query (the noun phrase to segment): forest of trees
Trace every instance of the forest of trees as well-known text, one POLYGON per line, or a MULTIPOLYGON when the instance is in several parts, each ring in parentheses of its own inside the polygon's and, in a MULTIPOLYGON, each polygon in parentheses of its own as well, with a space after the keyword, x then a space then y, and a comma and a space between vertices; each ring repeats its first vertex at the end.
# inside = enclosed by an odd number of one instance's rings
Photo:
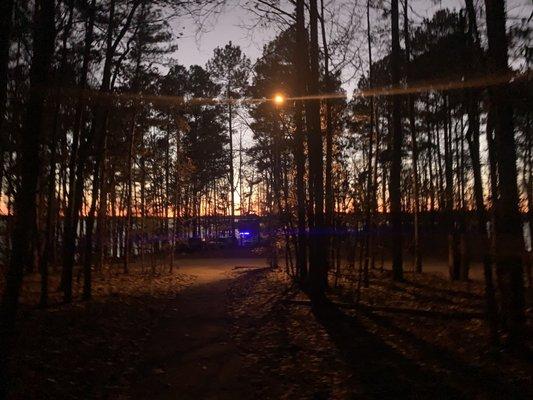
POLYGON ((525 287, 531 287, 531 233, 533 222, 533 158, 531 65, 531 16, 508 23, 505 0, 463 1, 454 9, 441 8, 422 20, 409 1, 246 1, 241 5, 258 18, 253 30, 265 24, 277 27, 277 34, 254 63, 233 42, 217 47, 207 65, 180 65, 179 36, 171 25, 182 18, 191 18, 200 24, 224 11, 225 1, 116 0, 2 0, 0 7, 0 152, 1 265, 4 273, 0 321, 0 369, 3 373, 16 318, 18 301, 25 274, 38 271, 41 277, 40 307, 49 305, 49 291, 61 291, 64 302, 92 299, 92 274, 108 264, 127 273, 132 262, 153 266, 156 258, 173 267, 176 250, 183 239, 204 235, 198 216, 267 215, 270 253, 317 303, 340 278, 353 281, 358 288, 367 286, 371 272, 390 263, 393 280, 402 281, 405 271, 424 272, 426 259, 438 253, 447 259, 450 280, 468 280, 472 261, 483 263, 487 323, 492 342, 520 346, 526 336, 525 287), (83 279, 82 300, 73 297, 73 281, 78 273, 83 279), (352 74, 357 83, 353 93, 346 93, 346 74, 352 74), (60 287, 49 287, 49 274, 61 274, 60 287), (272 101, 278 93, 284 101, 272 101))

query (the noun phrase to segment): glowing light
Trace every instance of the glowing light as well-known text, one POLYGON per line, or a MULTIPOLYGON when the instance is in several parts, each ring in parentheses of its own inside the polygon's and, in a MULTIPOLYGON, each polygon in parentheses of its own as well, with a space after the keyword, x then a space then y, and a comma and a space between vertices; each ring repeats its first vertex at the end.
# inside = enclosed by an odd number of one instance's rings
MULTIPOLYGON (((67 89, 63 87, 60 92, 66 96, 80 96, 84 99, 93 102, 99 102, 111 97, 118 102, 141 102, 153 107, 170 107, 192 105, 208 105, 231 104, 261 104, 268 101, 280 106, 286 101, 300 101, 334 99, 345 99, 349 97, 346 92, 325 93, 286 97, 280 93, 276 94, 273 98, 245 98, 237 100, 232 98, 213 98, 153 95, 123 92, 106 93, 88 89, 82 90, 67 89)), ((359 90, 354 93, 353 97, 368 98, 442 91, 461 90, 472 88, 482 88, 531 80, 531 72, 519 73, 510 72, 506 74, 493 74, 465 80, 452 77, 436 80, 416 82, 408 86, 385 86, 359 90)))
POLYGON ((243 236, 249 236, 250 234, 250 232, 244 231, 240 232, 240 235, 243 236))
POLYGON ((276 94, 274 97, 274 102, 276 105, 280 105, 284 103, 285 99, 283 95, 281 94, 276 94))

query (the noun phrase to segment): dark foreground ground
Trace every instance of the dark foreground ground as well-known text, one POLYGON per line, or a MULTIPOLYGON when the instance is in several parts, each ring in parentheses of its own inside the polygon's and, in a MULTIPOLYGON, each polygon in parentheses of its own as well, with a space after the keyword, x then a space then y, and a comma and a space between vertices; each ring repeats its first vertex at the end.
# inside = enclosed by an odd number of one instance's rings
MULTIPOLYGON (((484 323, 480 318, 482 310, 482 291, 479 283, 450 283, 433 274, 407 275, 406 283, 392 284, 386 273, 373 277, 370 288, 361 290, 359 307, 353 304, 354 288, 341 282, 329 302, 313 307, 306 297, 289 283, 281 272, 265 268, 265 260, 258 258, 218 259, 195 259, 179 260, 180 268, 170 273, 166 267, 143 271, 134 268, 130 274, 109 273, 95 284, 96 298, 92 303, 54 306, 47 310, 37 310, 28 304, 23 307, 12 363, 13 399, 378 399, 523 399, 533 398, 533 366, 527 354, 518 356, 488 349, 484 323)), ((30 284, 23 297, 29 304, 32 292, 30 284)))

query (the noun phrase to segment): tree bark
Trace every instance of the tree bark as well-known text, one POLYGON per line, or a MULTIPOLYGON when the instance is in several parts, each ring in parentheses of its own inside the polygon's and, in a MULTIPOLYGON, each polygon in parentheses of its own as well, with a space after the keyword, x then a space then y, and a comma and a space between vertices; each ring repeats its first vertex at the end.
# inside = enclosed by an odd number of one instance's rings
MULTIPOLYGON (((403 135, 401 123, 401 97, 398 95, 394 95, 392 101, 392 157, 389 186, 391 227, 392 231, 392 261, 393 279, 397 281, 403 280, 403 251, 402 247, 403 241, 401 199, 401 179, 403 135)), ((400 62, 399 17, 398 0, 392 0, 391 4, 392 52, 391 56, 392 86, 397 87, 400 82, 400 62)))
MULTIPOLYGON (((93 182, 91 196, 91 202, 89 212, 86 219, 86 230, 85 253, 83 268, 84 274, 83 300, 90 300, 92 296, 92 275, 93 253, 93 234, 96 210, 96 205, 99 194, 101 174, 101 165, 105 155, 105 150, 106 136, 105 127, 107 124, 107 112, 104 121, 104 127, 99 132, 96 145, 93 172, 93 182)), ((105 204, 100 203, 100 207, 105 207, 105 204)))
MULTIPOLYGON (((294 136, 296 171, 297 217, 298 233, 296 259, 299 283, 304 286, 308 277, 307 254, 306 210, 305 180, 305 156, 304 152, 305 140, 305 128, 303 110, 303 105, 301 101, 295 101, 295 131, 294 136)), ((296 72, 296 96, 304 96, 306 92, 305 74, 300 71, 307 71, 306 61, 307 59, 307 46, 305 22, 305 4, 304 0, 297 0, 296 5, 296 48, 294 62, 296 72)))
POLYGON ((44 110, 46 89, 49 79, 49 74, 54 50, 55 34, 55 2, 51 0, 38 0, 35 5, 35 23, 32 35, 33 41, 33 52, 30 70, 30 87, 24 122, 24 126, 18 154, 20 166, 20 185, 16 193, 14 205, 15 211, 15 222, 12 237, 12 244, 10 260, 7 271, 5 288, 0 307, 0 399, 7 396, 7 376, 6 372, 8 351, 14 328, 24 270, 29 267, 32 259, 30 244, 35 229, 37 184, 40 170, 39 151, 42 139, 41 124, 44 110))
POLYGON ((451 280, 458 280, 460 277, 460 266, 459 243, 454 206, 454 186, 452 137, 451 116, 451 111, 449 105, 449 101, 446 93, 443 98, 445 103, 444 143, 445 182, 446 225, 447 229, 448 249, 448 263, 449 275, 451 280))
POLYGON ((491 251, 490 240, 487 229, 487 219, 483 196, 483 187, 482 183, 480 153, 479 136, 480 132, 479 119, 480 118, 477 99, 471 92, 468 101, 468 122, 467 139, 474 177, 474 195, 476 208, 478 229, 482 242, 483 250, 483 264, 485 291, 485 302, 487 321, 489 326, 490 340, 492 344, 497 344, 498 340, 497 307, 493 280, 491 251))
MULTIPOLYGON (((490 108, 494 115, 494 132, 497 149, 496 156, 497 171, 499 180, 496 200, 495 233, 495 260, 502 301, 501 308, 504 326, 507 331, 510 345, 522 346, 525 338, 526 326, 522 255, 524 247, 517 182, 516 149, 514 134, 513 109, 506 86, 497 86, 489 89, 490 108)), ((490 72, 494 74, 507 74, 509 70, 508 63, 508 48, 506 32, 505 0, 485 0, 488 43, 489 47, 488 51, 490 72)))
POLYGON ((129 267, 131 251, 131 237, 132 215, 132 202, 133 186, 132 182, 133 162, 133 153, 135 141, 137 110, 133 110, 133 114, 131 118, 131 123, 128 142, 128 167, 127 179, 126 216, 124 247, 124 252, 123 267, 124 273, 129 273, 129 267))
MULTIPOLYGON (((13 12, 14 0, 3 0, 0 4, 0 133, 3 127, 5 119, 7 95, 8 72, 9 60, 9 51, 11 44, 11 36, 13 21, 13 12)), ((3 142, 4 136, 0 134, 0 195, 1 193, 1 187, 4 165, 4 149, 5 145, 3 142)))
MULTIPOLYGON (((374 210, 373 167, 373 160, 374 156, 373 152, 374 142, 374 98, 372 95, 369 100, 370 104, 369 139, 369 147, 367 170, 365 209, 365 232, 364 255, 363 278, 363 285, 365 288, 369 287, 369 268, 372 251, 372 218, 374 210)), ((370 0, 367 0, 366 9, 367 33, 368 58, 369 62, 368 80, 370 90, 373 86, 372 63, 371 29, 370 28, 370 0)), ((376 161, 377 164, 377 156, 376 161)))
MULTIPOLYGON (((324 251, 326 254, 328 266, 334 261, 330 256, 330 249, 332 245, 332 238, 335 237, 334 232, 334 199, 332 175, 333 165, 333 132, 332 109, 332 104, 331 99, 325 99, 325 134, 326 138, 325 177, 325 229, 324 236, 325 246, 324 251)), ((324 77, 326 94, 333 90, 333 84, 329 64, 329 53, 325 25, 324 0, 321 0, 321 19, 320 17, 324 60, 324 77)))
MULTIPOLYGON (((307 100, 306 117, 309 121, 310 128, 309 136, 310 144, 309 165, 313 191, 313 209, 314 223, 310 231, 310 244, 315 249, 313 257, 310 261, 310 273, 311 295, 317 299, 324 295, 327 284, 327 257, 324 237, 325 229, 324 206, 323 150, 320 114, 320 99, 307 100)), ((318 34, 318 21, 319 17, 317 5, 317 0, 310 0, 309 6, 310 12, 310 55, 309 59, 310 63, 308 86, 310 95, 319 95, 319 57, 318 34)))
POLYGON ((87 138, 80 143, 80 136, 83 119, 84 104, 83 101, 83 92, 86 88, 87 84, 93 38, 96 9, 96 0, 92 0, 89 10, 88 20, 85 34, 84 43, 83 59, 78 86, 80 93, 77 101, 74 120, 74 125, 72 131, 72 146, 69 164, 69 189, 67 207, 64 220, 63 243, 63 265, 61 283, 64 293, 64 301, 69 303, 72 299, 72 274, 76 249, 76 242, 79 214, 82 202, 84 169, 88 151, 87 138))
MULTIPOLYGON (((41 289, 39 305, 43 308, 47 306, 48 298, 48 276, 49 260, 53 251, 54 218, 54 207, 56 188, 56 178, 57 148, 57 141, 59 126, 59 120, 61 109, 61 89, 57 87, 54 94, 56 99, 55 104, 52 133, 48 141, 48 147, 50 151, 50 157, 48 187, 48 191, 47 195, 48 201, 46 213, 45 238, 43 253, 39 261, 39 268, 41 276, 41 289)), ((67 49, 68 41, 73 25, 74 7, 74 3, 69 4, 68 18, 66 24, 63 28, 60 65, 55 78, 56 80, 64 74, 67 62, 67 49)))
POLYGON ((228 83, 227 93, 228 101, 228 119, 229 139, 230 161, 230 189, 231 211, 231 238, 235 239, 235 198, 234 169, 233 136, 233 113, 231 99, 231 93, 230 88, 228 83))
MULTIPOLYGON (((413 259, 414 271, 418 273, 422 273, 422 264, 420 248, 420 224, 419 220, 420 206, 420 186, 418 168, 418 150, 416 126, 415 113, 415 99, 413 94, 408 94, 409 125, 411 140, 412 163, 413 195, 414 204, 413 207, 413 259)), ((406 75, 408 84, 413 81, 412 77, 410 73, 410 39, 408 13, 408 0, 404 0, 404 28, 405 54, 407 69, 406 75)))

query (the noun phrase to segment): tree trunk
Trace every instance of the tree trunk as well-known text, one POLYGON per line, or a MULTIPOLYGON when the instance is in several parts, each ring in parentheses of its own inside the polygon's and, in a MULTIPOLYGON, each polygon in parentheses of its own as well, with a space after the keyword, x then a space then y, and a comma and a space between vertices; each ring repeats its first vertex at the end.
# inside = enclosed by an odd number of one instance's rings
POLYGON ((230 157, 230 188, 231 210, 231 238, 235 239, 235 198, 234 169, 233 136, 233 119, 232 121, 233 113, 231 99, 231 94, 229 85, 227 89, 228 105, 228 117, 230 157))
MULTIPOLYGON (((392 267, 394 280, 399 281, 403 280, 403 253, 402 244, 403 240, 402 227, 401 194, 402 144, 403 146, 403 136, 401 120, 401 96, 395 95, 392 100, 392 157, 389 186, 391 224, 392 234, 392 267)), ((400 62, 399 17, 398 0, 392 0, 391 7, 392 55, 391 61, 392 77, 392 86, 397 87, 400 82, 400 62)))
POLYGON ((30 245, 35 227, 37 186, 40 168, 39 155, 40 144, 42 139, 41 124, 43 117, 45 94, 42 88, 48 86, 50 68, 54 51, 55 31, 55 2, 51 0, 37 0, 35 7, 35 23, 32 35, 33 41, 33 52, 30 70, 30 86, 22 135, 18 154, 20 165, 20 185, 15 196, 15 218, 10 259, 7 271, 5 287, 0 308, 0 399, 7 396, 7 358, 15 322, 24 269, 29 267, 32 259, 30 245))
MULTIPOLYGON (((7 91, 8 76, 9 56, 9 51, 11 43, 11 34, 13 22, 13 12, 14 0, 3 0, 0 4, 0 132, 3 127, 6 109, 7 91)), ((0 139, 0 196, 1 194, 2 181, 4 166, 4 151, 5 145, 3 142, 5 137, 1 136, 0 139)))
MULTIPOLYGON (((332 177, 333 161, 333 132, 332 109, 332 104, 330 99, 325 99, 325 120, 326 146, 325 185, 325 229, 324 236, 325 246, 324 251, 327 257, 329 257, 330 249, 332 245, 332 237, 335 236, 333 231, 334 227, 333 221, 334 213, 334 198, 332 177)), ((326 93, 332 92, 333 88, 329 67, 329 53, 326 32, 325 23, 324 0, 321 0, 321 19, 320 17, 324 59, 324 75, 326 93)), ((331 258, 327 258, 327 264, 330 265, 334 260, 331 258)))
MULTIPOLYGON (((369 271, 370 259, 372 252, 372 218, 374 202, 373 176, 373 160, 374 156, 373 152, 374 142, 374 98, 372 95, 369 100, 370 104, 369 140, 369 149, 367 169, 366 194, 365 205, 365 231, 364 256, 363 279, 363 284, 365 288, 369 287, 369 271)), ((372 65, 372 51, 371 40, 370 17, 370 0, 367 0, 366 9, 367 33, 368 58, 369 62, 368 81, 369 79, 369 87, 371 90, 373 86, 372 65)), ((377 156, 376 161, 377 164, 377 156)))
POLYGON ((97 256, 96 264, 95 266, 97 270, 101 270, 105 260, 106 250, 108 246, 107 237, 108 239, 107 205, 108 189, 108 185, 106 172, 107 172, 106 158, 104 153, 104 161, 102 164, 100 173, 101 175, 100 179, 99 202, 96 226, 96 241, 95 252, 97 256))
POLYGON ((96 0, 92 0, 89 10, 88 21, 84 41, 84 50, 82 66, 78 86, 80 93, 77 101, 74 120, 72 146, 69 164, 69 190, 67 208, 64 220, 63 243, 63 267, 61 281, 61 286, 64 292, 64 301, 69 303, 72 299, 72 276, 76 247, 76 242, 79 214, 82 202, 84 169, 88 151, 88 141, 86 137, 80 144, 80 134, 82 126, 84 106, 83 101, 83 92, 87 86, 88 75, 93 37, 94 23, 96 11, 96 0))
MULTIPOLYGON (((294 134, 295 150, 296 173, 297 211, 298 223, 298 240, 296 261, 300 286, 305 284, 308 276, 307 263, 307 243, 306 220, 305 170, 305 156, 304 152, 305 138, 305 127, 303 113, 303 105, 301 101, 295 101, 295 121, 296 129, 294 134)), ((296 71, 306 71, 307 50, 307 46, 304 9, 304 0, 297 0, 296 5, 296 47, 294 63, 296 71)), ((297 87, 296 96, 304 96, 306 93, 305 73, 298 73, 295 78, 297 87)))
MULTIPOLYGON (((93 174, 93 183, 91 195, 91 202, 89 212, 86 219, 86 234, 84 262, 83 266, 84 276, 83 300, 90 300, 92 296, 92 274, 93 252, 93 234, 96 210, 96 205, 99 194, 102 160, 104 160, 105 154, 106 133, 107 119, 107 111, 103 122, 103 126, 99 131, 96 148, 95 149, 95 156, 93 174)), ((105 206, 100 203, 100 207, 105 206)))
POLYGON ((468 120, 467 141, 471 159, 474 178, 474 195, 476 208, 478 229, 482 241, 483 253, 483 264, 485 291, 486 315, 489 328, 490 340, 492 344, 497 344, 498 340, 497 309, 493 279, 491 249, 487 228, 487 218, 484 204, 481 171, 479 136, 480 132, 479 117, 480 119, 478 104, 479 97, 470 92, 468 96, 468 120))
POLYGON ((448 242, 448 266, 450 279, 454 280, 458 280, 460 276, 460 268, 459 245, 454 209, 453 166, 452 136, 451 125, 451 112, 449 106, 447 94, 444 98, 445 104, 444 144, 445 178, 445 193, 446 215, 446 222, 448 242))
POLYGON ((125 228, 124 251, 123 269, 125 274, 129 272, 129 266, 131 250, 131 240, 132 210, 132 197, 133 189, 132 180, 133 158, 133 152, 135 140, 135 137, 137 110, 134 110, 132 116, 129 136, 128 153, 128 163, 127 184, 126 211, 126 224, 125 228))
MULTIPOLYGON (((419 172, 418 174, 418 150, 415 115, 415 99, 413 94, 409 94, 408 99, 409 125, 411 140, 412 162, 413 196, 414 200, 413 213, 413 259, 414 271, 418 273, 422 273, 422 264, 420 248, 420 239, 419 235, 420 225, 419 221, 420 205, 419 172)), ((408 0, 404 0, 404 30, 405 50, 406 64, 408 65, 407 80, 409 83, 413 81, 409 68, 410 62, 410 39, 408 15, 408 0)))
POLYGON ((59 113, 60 108, 59 103, 56 106, 54 118, 54 124, 48 146, 50 150, 50 158, 48 184, 46 217, 45 230, 45 240, 43 253, 39 261, 39 268, 41 276, 41 288, 39 306, 45 308, 48 303, 48 277, 49 261, 52 253, 54 229, 54 208, 56 189, 56 173, 57 151, 57 136, 59 113))
MULTIPOLYGON (((310 272, 311 293, 314 298, 319 298, 323 296, 327 285, 327 257, 324 236, 325 225, 324 212, 324 189, 323 166, 323 152, 320 113, 320 99, 307 100, 306 117, 309 121, 310 130, 309 134, 310 146, 309 162, 310 168, 310 180, 312 180, 314 209, 314 223, 310 231, 311 246, 315 249, 313 256, 310 260, 310 272)), ((310 63, 308 85, 310 95, 319 95, 319 73, 318 16, 317 0, 310 0, 310 55, 309 59, 310 63)))
MULTIPOLYGON (((522 345, 525 338, 526 326, 522 256, 523 250, 523 242, 522 223, 519 207, 519 200, 517 183, 516 148, 514 135, 513 110, 506 87, 498 86, 489 89, 490 106, 494 116, 494 132, 497 149, 496 156, 497 171, 499 180, 496 200, 495 237, 495 257, 496 269, 499 279, 502 303, 501 308, 504 326, 508 332, 510 345, 522 345)), ((509 70, 508 65, 508 48, 506 32, 505 0, 485 0, 488 43, 489 47, 488 53, 490 70, 492 74, 507 74, 509 70)))
MULTIPOLYGON (((55 90, 55 104, 54 117, 51 137, 49 138, 48 145, 50 152, 50 158, 48 188, 48 192, 47 196, 48 200, 46 215, 45 236, 45 240, 43 253, 39 261, 39 268, 41 275, 41 280, 40 307, 46 307, 48 302, 48 275, 49 261, 53 252, 54 240, 53 236, 55 231, 54 214, 54 208, 56 188, 56 169, 58 146, 57 140, 59 127, 59 118, 61 110, 61 90, 58 86, 55 90)), ((67 44, 73 25, 74 5, 72 2, 69 6, 69 12, 66 24, 63 28, 60 65, 56 76, 56 80, 64 74, 67 62, 67 44)))

